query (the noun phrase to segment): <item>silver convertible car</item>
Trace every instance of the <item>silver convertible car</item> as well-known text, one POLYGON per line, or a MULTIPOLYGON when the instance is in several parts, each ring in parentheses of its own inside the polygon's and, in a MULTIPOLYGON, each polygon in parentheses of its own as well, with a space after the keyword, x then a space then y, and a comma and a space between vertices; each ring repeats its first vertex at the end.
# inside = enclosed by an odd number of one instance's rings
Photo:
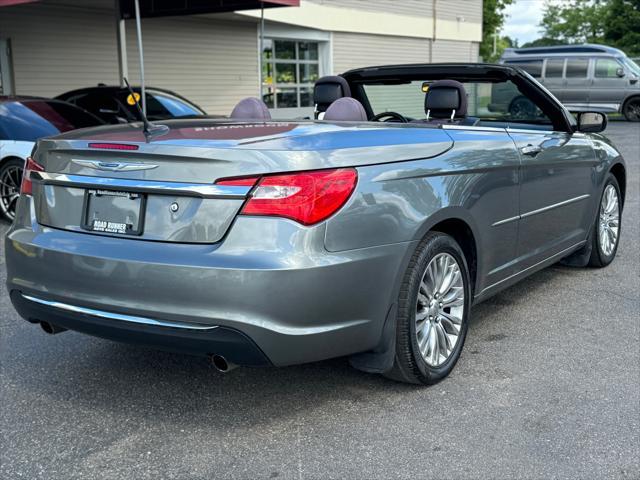
POLYGON ((14 223, 6 237, 7 283, 13 305, 21 316, 52 334, 69 329, 111 339, 211 357, 216 368, 226 372, 235 366, 284 366, 348 355, 354 367, 407 382, 431 384, 448 375, 461 355, 472 306, 544 267, 560 261, 576 266, 605 267, 615 258, 620 233, 626 174, 623 157, 600 132, 607 126, 604 114, 581 112, 574 118, 548 91, 518 67, 475 64, 375 66, 320 79, 315 87, 316 120, 272 121, 265 105, 257 98, 241 100, 228 119, 170 120, 164 125, 134 124, 83 129, 40 141, 27 163, 14 223), (528 117, 488 109, 494 88, 528 98, 535 106, 528 117))

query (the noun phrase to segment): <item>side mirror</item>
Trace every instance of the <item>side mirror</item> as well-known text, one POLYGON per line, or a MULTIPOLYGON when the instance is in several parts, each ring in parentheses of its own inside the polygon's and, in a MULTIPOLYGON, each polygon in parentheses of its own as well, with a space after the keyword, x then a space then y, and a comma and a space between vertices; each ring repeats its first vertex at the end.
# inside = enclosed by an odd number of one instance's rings
POLYGON ((617 68, 616 73, 617 76, 621 78, 625 76, 625 72, 623 68, 617 68))
POLYGON ((585 133, 600 133, 606 129, 608 122, 606 114, 599 112, 581 112, 577 114, 577 123, 578 121, 577 131, 585 133))

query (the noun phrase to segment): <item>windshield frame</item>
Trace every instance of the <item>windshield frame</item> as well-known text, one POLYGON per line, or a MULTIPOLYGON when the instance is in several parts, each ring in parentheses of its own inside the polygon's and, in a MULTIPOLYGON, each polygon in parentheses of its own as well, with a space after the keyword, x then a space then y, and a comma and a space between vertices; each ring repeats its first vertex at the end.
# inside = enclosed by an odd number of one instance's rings
POLYGON ((553 131, 571 133, 575 132, 576 126, 575 120, 569 112, 546 88, 520 68, 498 64, 468 63, 442 63, 438 64, 419 64, 393 65, 359 68, 345 72, 341 76, 346 79, 351 88, 352 96, 362 103, 369 118, 373 115, 365 94, 362 84, 388 81, 417 80, 431 80, 450 79, 462 82, 478 79, 485 81, 503 82, 507 79, 513 82, 524 95, 542 110, 545 115, 552 121, 553 131))

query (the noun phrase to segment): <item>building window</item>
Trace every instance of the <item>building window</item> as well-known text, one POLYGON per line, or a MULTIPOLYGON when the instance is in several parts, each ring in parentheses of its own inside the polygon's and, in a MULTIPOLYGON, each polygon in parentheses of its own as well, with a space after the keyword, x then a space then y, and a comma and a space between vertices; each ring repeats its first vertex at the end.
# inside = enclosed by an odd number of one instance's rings
POLYGON ((320 70, 319 53, 319 42, 272 39, 265 39, 262 55, 262 91, 263 99, 269 108, 296 108, 313 106, 313 84, 318 79, 320 70))

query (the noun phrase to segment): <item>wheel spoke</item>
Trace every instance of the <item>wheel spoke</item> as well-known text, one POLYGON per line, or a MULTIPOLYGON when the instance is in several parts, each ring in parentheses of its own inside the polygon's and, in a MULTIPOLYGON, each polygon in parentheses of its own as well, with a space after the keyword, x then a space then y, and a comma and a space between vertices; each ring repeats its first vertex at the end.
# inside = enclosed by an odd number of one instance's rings
POLYGON ((455 324, 451 319, 444 315, 440 315, 440 322, 447 333, 453 335, 458 335, 460 330, 460 326, 455 324))
POLYGON ((424 305, 427 305, 433 295, 433 291, 429 289, 430 288, 426 285, 424 281, 420 284, 420 286, 418 296, 418 301, 424 305))
POLYGON ((427 350, 429 345, 430 340, 430 336, 433 330, 430 322, 427 322, 424 327, 420 330, 421 332, 421 337, 418 342, 420 351, 424 358, 427 354, 427 350))
POLYGON ((603 251, 607 256, 608 254, 608 237, 605 228, 601 228, 600 233, 600 244, 603 251))
POLYGON ((432 349, 431 350, 431 358, 434 366, 439 364, 440 347, 439 344, 439 339, 437 333, 432 326, 432 332, 430 338, 432 339, 431 344, 432 349))
POLYGON ((437 324, 437 331, 441 355, 445 358, 447 358, 450 350, 452 350, 452 345, 441 324, 437 324))
POLYGON ((448 294, 442 300, 443 308, 449 308, 453 307, 462 306, 464 302, 464 288, 461 286, 456 286, 451 288, 448 294))

